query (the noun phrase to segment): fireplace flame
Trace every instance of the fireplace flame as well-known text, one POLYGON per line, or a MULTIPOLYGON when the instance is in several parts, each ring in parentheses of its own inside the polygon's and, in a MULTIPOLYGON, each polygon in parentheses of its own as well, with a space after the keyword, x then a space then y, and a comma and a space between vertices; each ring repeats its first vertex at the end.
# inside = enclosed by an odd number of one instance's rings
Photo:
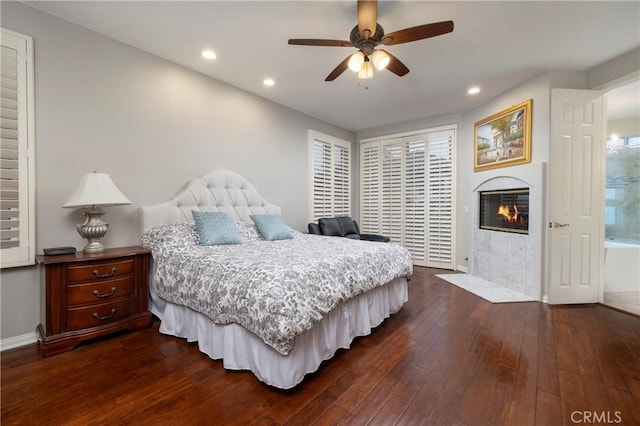
POLYGON ((499 205, 497 213, 498 215, 503 217, 506 222, 511 223, 517 223, 518 221, 518 211, 517 207, 514 203, 513 205, 513 209, 514 213, 512 215, 510 206, 505 204, 506 205, 499 205))

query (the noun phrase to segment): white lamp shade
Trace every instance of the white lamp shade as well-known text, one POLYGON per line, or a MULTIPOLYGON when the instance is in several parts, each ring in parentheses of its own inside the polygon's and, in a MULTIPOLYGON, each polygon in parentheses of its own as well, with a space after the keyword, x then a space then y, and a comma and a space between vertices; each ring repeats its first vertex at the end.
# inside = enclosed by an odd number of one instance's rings
POLYGON ((374 65, 377 70, 382 70, 387 67, 390 61, 390 57, 388 53, 383 50, 379 49, 374 51, 371 57, 372 61, 374 65))
POLYGON ((358 51, 351 56, 349 61, 348 64, 349 69, 355 72, 356 72, 360 71, 365 61, 365 57, 362 51, 358 51))
POLYGON ((131 202, 115 185, 107 173, 89 173, 84 175, 76 189, 63 205, 64 208, 79 207, 102 206, 111 206, 132 204, 131 202))

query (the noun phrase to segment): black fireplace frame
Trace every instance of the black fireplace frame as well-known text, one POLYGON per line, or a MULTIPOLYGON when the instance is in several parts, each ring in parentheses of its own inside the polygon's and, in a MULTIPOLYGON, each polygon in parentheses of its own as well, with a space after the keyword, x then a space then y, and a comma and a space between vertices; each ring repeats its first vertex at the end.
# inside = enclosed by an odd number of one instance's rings
MULTIPOLYGON (((512 233, 523 235, 529 235, 529 202, 530 188, 515 188, 513 189, 479 191, 478 212, 478 225, 479 229, 501 232, 512 233), (501 226, 495 225, 487 218, 483 217, 485 203, 490 204, 487 212, 493 212, 497 211, 495 202, 491 203, 487 203, 486 198, 483 202, 483 196, 500 195, 500 196, 521 195, 527 194, 526 204, 520 203, 515 204, 520 204, 519 215, 525 218, 525 224, 506 225, 502 224, 501 226)), ((498 205, 502 205, 501 201, 498 205)), ((506 202, 503 204, 510 204, 506 202)))

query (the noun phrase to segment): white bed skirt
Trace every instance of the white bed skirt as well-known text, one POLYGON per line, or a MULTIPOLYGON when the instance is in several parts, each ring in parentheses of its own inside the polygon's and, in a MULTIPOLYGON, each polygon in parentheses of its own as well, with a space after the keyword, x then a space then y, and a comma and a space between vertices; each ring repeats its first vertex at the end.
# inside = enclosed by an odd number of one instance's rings
POLYGON ((345 302, 330 312, 311 329, 296 338, 292 351, 285 357, 266 344, 256 335, 237 324, 217 325, 205 316, 189 308, 172 304, 161 299, 151 290, 150 311, 161 319, 160 332, 166 334, 184 338, 191 342, 198 342, 199 350, 213 359, 222 359, 224 368, 232 370, 251 370, 258 379, 269 385, 283 389, 289 389, 301 382, 306 374, 316 371, 323 361, 331 358, 339 348, 347 349, 355 337, 367 335, 393 313, 397 312, 408 299, 407 282, 406 278, 397 278, 389 283, 345 302))

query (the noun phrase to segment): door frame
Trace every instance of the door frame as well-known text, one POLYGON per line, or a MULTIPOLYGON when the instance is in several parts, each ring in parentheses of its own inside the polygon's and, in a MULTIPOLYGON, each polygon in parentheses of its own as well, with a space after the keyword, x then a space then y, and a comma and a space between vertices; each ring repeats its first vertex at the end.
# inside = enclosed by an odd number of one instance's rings
MULTIPOLYGON (((640 82, 640 71, 638 71, 598 86, 597 85, 597 90, 601 90, 603 93, 603 150, 606 150, 606 141, 609 134, 608 127, 608 113, 607 109, 608 103, 608 94, 611 90, 636 82, 640 82)), ((603 271, 603 278, 599 290, 599 303, 604 303, 605 284, 604 279, 604 269, 603 271)), ((605 152, 602 182, 603 190, 606 190, 606 152, 605 152)), ((602 207, 604 209, 606 205, 606 197, 603 192, 602 207)), ((604 247, 602 254, 604 264, 605 258, 604 247)), ((604 231, 604 213, 603 215, 603 233, 604 231)))

